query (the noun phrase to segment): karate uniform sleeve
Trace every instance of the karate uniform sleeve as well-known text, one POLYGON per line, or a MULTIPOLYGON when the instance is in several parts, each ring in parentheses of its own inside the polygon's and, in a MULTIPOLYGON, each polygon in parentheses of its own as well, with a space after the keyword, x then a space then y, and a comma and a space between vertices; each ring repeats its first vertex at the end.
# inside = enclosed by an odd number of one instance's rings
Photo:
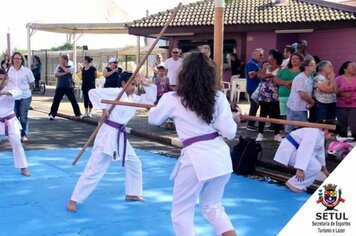
POLYGON ((322 166, 325 166, 326 165, 325 156, 325 148, 324 143, 325 141, 323 136, 320 140, 319 138, 319 142, 323 143, 322 144, 320 150, 319 148, 316 154, 316 158, 318 159, 322 166))
POLYGON ((96 89, 91 89, 89 92, 89 97, 94 109, 105 109, 110 105, 102 103, 101 100, 105 99, 110 100, 114 100, 119 93, 121 89, 117 88, 98 88, 96 89))
POLYGON ((154 84, 149 84, 148 86, 144 86, 145 94, 139 95, 141 96, 135 95, 133 100, 137 103, 152 104, 156 101, 157 97, 157 86, 154 84))
POLYGON ((296 156, 296 161, 294 166, 296 169, 300 169, 305 171, 307 168, 311 159, 316 157, 315 149, 317 145, 319 138, 320 133, 318 129, 313 129, 306 133, 304 133, 303 137, 299 145, 296 156))
POLYGON ((148 117, 148 123, 152 125, 160 125, 170 117, 172 116, 173 109, 174 105, 170 101, 171 93, 165 93, 161 98, 156 107, 150 109, 148 117))
POLYGON ((19 89, 12 88, 12 89, 7 90, 7 92, 8 92, 13 96, 11 97, 15 100, 19 98, 21 98, 22 94, 22 91, 19 89))
POLYGON ((217 115, 213 123, 212 124, 215 129, 217 129, 222 136, 227 138, 231 140, 231 139, 235 138, 237 129, 237 125, 235 121, 233 119, 233 114, 232 114, 230 106, 227 100, 225 95, 221 92, 218 92, 217 105, 216 104, 217 109, 216 113, 217 115))

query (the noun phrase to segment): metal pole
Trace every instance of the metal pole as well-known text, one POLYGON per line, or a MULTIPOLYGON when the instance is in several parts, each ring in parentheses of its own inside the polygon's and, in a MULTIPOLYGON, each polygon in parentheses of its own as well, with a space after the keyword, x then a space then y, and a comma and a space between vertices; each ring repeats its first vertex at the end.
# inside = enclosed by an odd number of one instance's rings
POLYGON ((48 52, 46 48, 45 51, 45 84, 48 85, 48 52))
POLYGON ((11 39, 10 30, 8 27, 7 40, 7 53, 11 58, 12 53, 11 46, 11 39))
POLYGON ((28 63, 28 68, 31 68, 32 61, 31 50, 31 31, 30 27, 27 27, 27 44, 28 58, 27 65, 28 63))
POLYGON ((137 36, 137 44, 136 59, 136 68, 140 63, 140 36, 137 36))

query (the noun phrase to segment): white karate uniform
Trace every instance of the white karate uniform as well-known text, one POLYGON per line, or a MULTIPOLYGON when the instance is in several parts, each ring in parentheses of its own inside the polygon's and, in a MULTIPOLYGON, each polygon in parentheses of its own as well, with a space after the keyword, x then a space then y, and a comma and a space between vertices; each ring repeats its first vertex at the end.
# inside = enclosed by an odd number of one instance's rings
MULTIPOLYGON (((118 130, 106 124, 103 124, 98 133, 95 140, 91 156, 82 175, 81 176, 78 181, 73 192, 71 199, 72 200, 78 203, 83 203, 88 196, 90 195, 106 172, 115 155, 115 161, 119 161, 120 165, 122 160, 124 144, 124 140, 123 133, 120 134, 120 145, 117 144, 118 130)), ((137 156, 133 148, 127 140, 126 150, 125 167, 125 191, 126 195, 138 196, 142 196, 142 169, 141 162, 137 156)), ((101 103, 102 99, 114 100, 120 92, 122 88, 98 88, 89 91, 89 98, 93 105, 94 109, 102 109, 109 108, 110 105, 101 103)), ((134 94, 129 96, 125 92, 119 101, 153 104, 156 99, 157 90, 156 85, 152 84, 144 88, 146 93, 140 96, 134 94)), ((126 125, 133 116, 135 115, 137 108, 117 105, 112 111, 108 118, 111 121, 126 125)))
MULTIPOLYGON (((21 125, 16 116, 8 121, 8 139, 12 147, 13 154, 15 166, 17 168, 27 168, 28 164, 26 159, 24 150, 20 140, 21 140, 21 135, 20 133, 21 129, 21 125)), ((0 118, 6 117, 14 113, 14 108, 15 100, 21 98, 22 94, 21 90, 14 86, 5 86, 3 91, 8 91, 13 96, 4 95, 0 96, 0 118)), ((0 136, 5 136, 5 123, 0 122, 0 136)))
POLYGON ((170 92, 163 95, 156 107, 150 110, 148 120, 150 124, 159 125, 169 118, 174 118, 176 129, 180 140, 183 141, 189 138, 211 133, 218 132, 222 135, 212 140, 197 142, 187 147, 182 149, 181 155, 172 173, 171 178, 175 180, 173 194, 173 202, 171 215, 174 228, 178 236, 190 236, 195 235, 194 224, 194 214, 196 201, 199 197, 201 211, 204 216, 212 225, 217 235, 234 229, 230 220, 226 214, 221 202, 223 195, 225 185, 229 180, 232 169, 229 146, 224 142, 223 137, 233 139, 236 135, 237 125, 234 121, 230 107, 225 95, 219 91, 216 98, 215 110, 213 122, 209 124, 196 115, 196 113, 184 107, 175 92, 170 92))
POLYGON ((304 181, 300 182, 295 176, 291 177, 288 181, 288 183, 297 188, 301 190, 306 190, 306 188, 312 184, 320 172, 322 166, 325 166, 325 154, 324 141, 325 143, 324 133, 321 129, 315 128, 300 128, 290 133, 294 140, 299 144, 298 150, 290 141, 285 138, 282 141, 275 155, 274 160, 286 166, 290 165, 296 169, 300 169, 304 171, 304 181))

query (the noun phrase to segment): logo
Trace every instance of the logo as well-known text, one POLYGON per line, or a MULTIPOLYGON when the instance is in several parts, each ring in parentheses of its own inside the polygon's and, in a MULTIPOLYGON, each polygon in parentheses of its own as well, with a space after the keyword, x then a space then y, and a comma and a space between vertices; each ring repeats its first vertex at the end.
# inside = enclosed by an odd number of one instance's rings
POLYGON ((334 209, 340 202, 344 203, 345 201, 346 200, 341 197, 342 192, 340 187, 337 191, 337 185, 332 184, 328 184, 323 186, 325 190, 323 191, 321 188, 319 191, 319 199, 317 200, 317 204, 321 203, 326 207, 325 211, 332 210, 338 211, 336 210, 338 209, 334 209))

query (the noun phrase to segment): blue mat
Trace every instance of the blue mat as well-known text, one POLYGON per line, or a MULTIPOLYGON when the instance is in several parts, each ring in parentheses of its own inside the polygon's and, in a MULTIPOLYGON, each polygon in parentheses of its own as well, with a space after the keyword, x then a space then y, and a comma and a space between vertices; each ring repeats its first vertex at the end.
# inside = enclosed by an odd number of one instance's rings
MULTIPOLYGON (((14 169, 12 154, 8 152, 0 153, 0 235, 98 235, 102 236, 109 235, 135 236, 152 235, 174 235, 170 220, 171 198, 173 182, 168 180, 171 171, 176 161, 175 159, 141 150, 136 150, 143 163, 144 183, 144 196, 147 202, 141 203, 124 201, 124 172, 118 162, 113 163, 102 181, 94 192, 84 204, 80 205, 77 213, 73 214, 67 213, 65 209, 66 204, 90 154, 90 150, 86 152, 76 167, 71 166, 72 160, 80 149, 56 149, 51 150, 27 151, 27 156, 33 176, 29 178, 21 176, 18 170, 14 169)), ((226 189, 224 199, 224 205, 240 236, 247 235, 257 236, 276 235, 308 198, 309 194, 295 194, 283 187, 266 182, 233 175, 226 189)), ((197 235, 214 235, 212 228, 199 212, 197 208, 195 221, 196 225, 197 235)))

